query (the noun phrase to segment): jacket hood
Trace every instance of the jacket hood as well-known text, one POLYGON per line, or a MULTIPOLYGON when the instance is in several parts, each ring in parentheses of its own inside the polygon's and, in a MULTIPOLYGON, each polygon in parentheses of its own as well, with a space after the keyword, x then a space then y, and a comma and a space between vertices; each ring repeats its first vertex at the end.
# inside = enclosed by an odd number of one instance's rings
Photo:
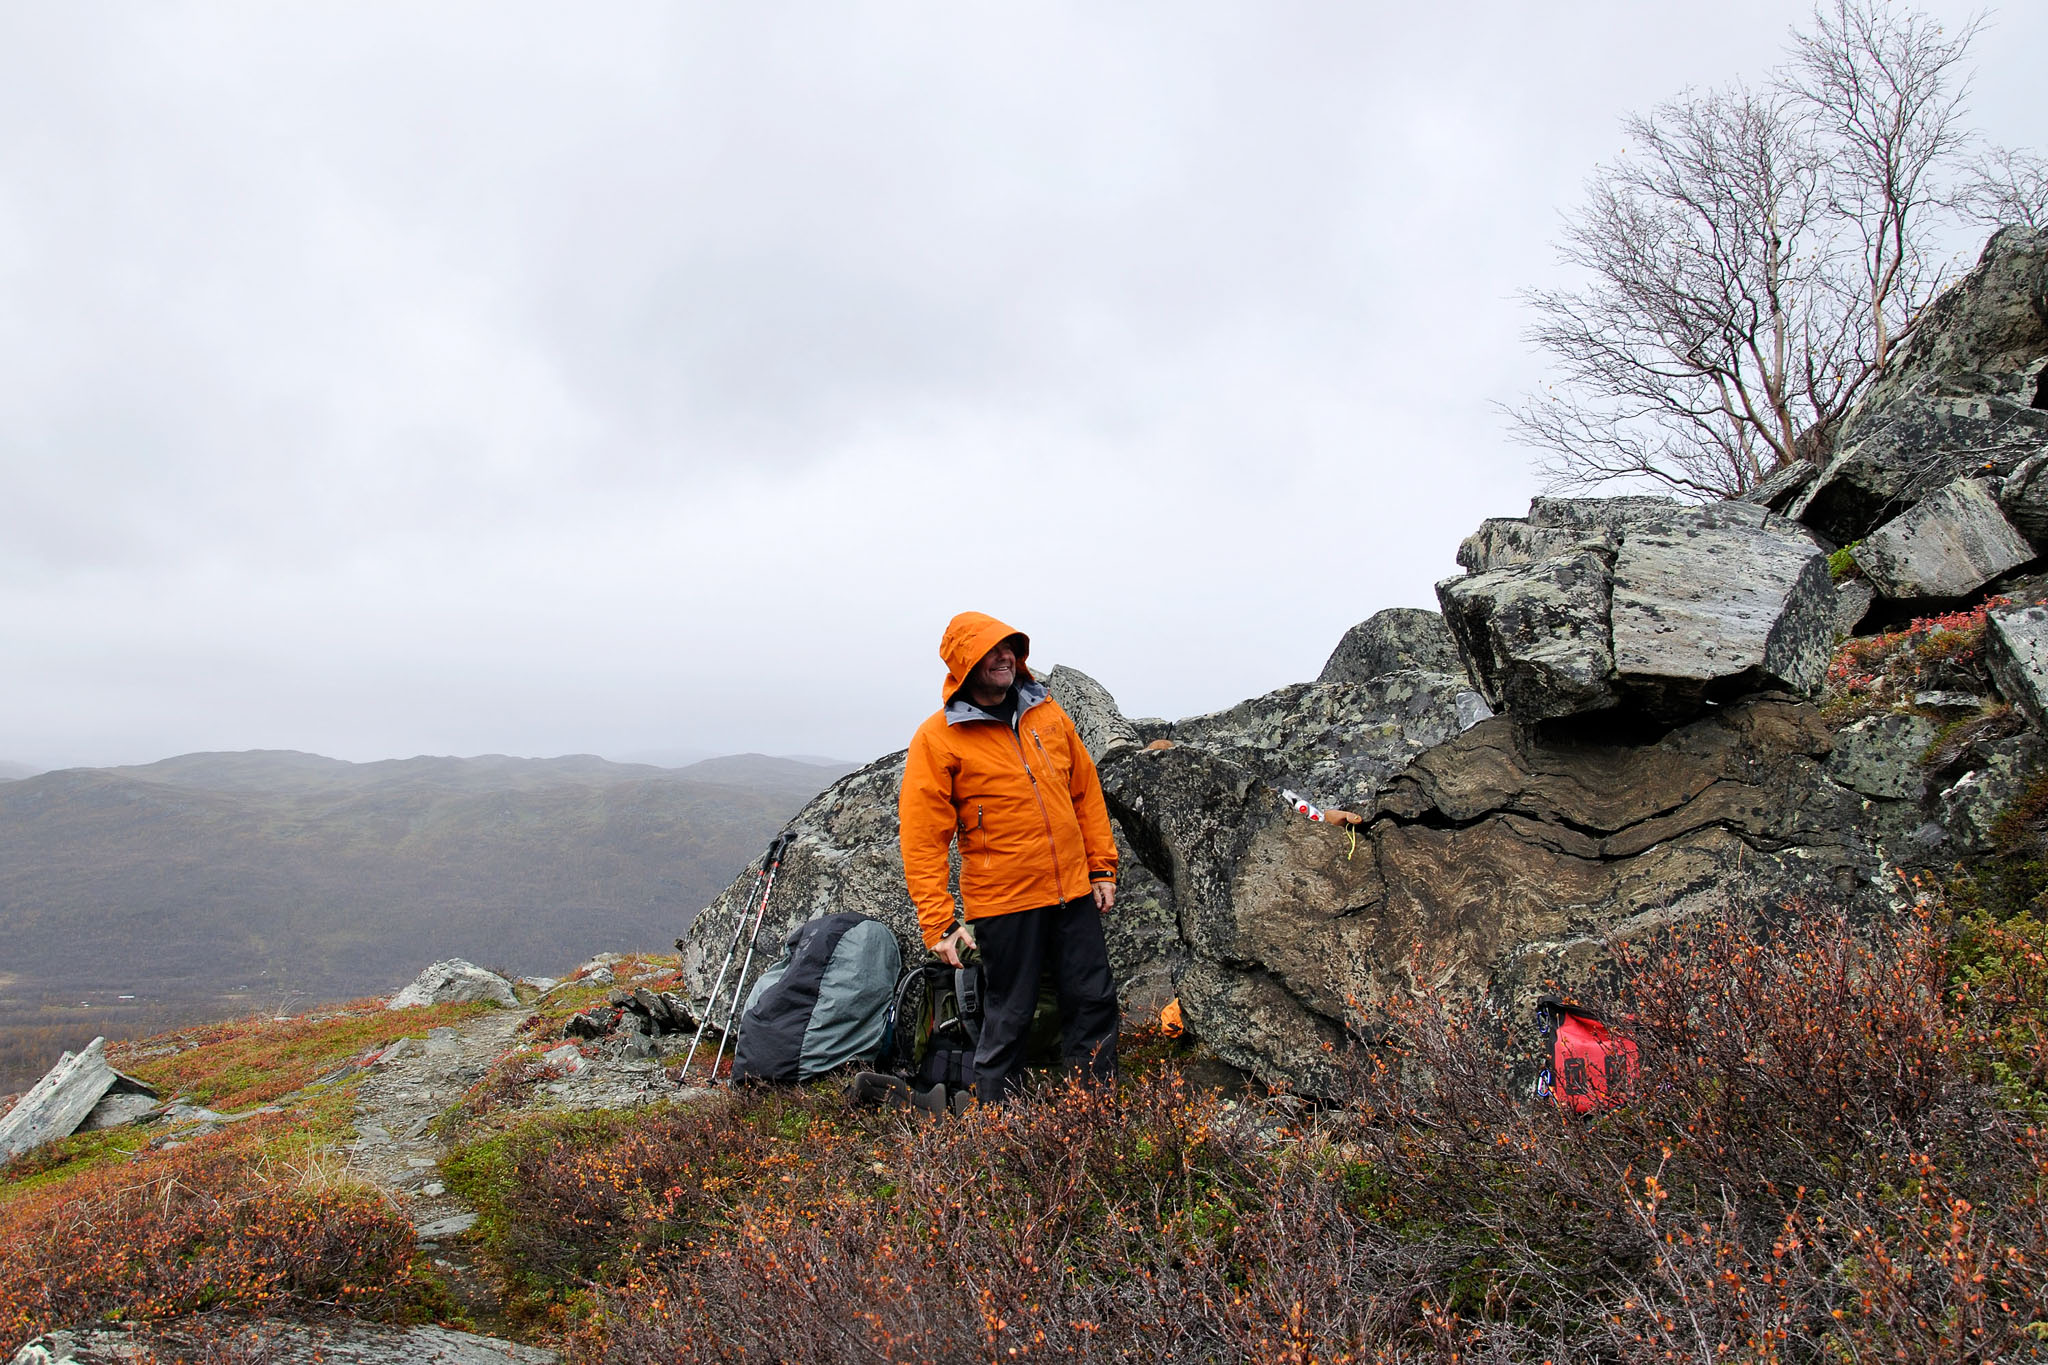
POLYGON ((948 669, 941 701, 944 706, 962 689, 976 664, 1000 642, 1013 636, 1017 641, 1019 683, 1035 681, 1025 664, 1029 649, 1029 637, 991 616, 977 612, 964 612, 952 618, 942 635, 939 652, 948 669))

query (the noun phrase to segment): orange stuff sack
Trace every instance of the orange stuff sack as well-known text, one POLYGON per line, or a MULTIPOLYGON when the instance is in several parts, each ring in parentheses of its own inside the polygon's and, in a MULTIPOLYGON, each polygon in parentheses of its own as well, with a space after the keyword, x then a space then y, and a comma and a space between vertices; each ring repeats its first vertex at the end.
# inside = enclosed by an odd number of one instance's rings
POLYGON ((1177 997, 1168 1002, 1162 1009, 1159 1018, 1159 1024, 1162 1034, 1169 1038, 1178 1038, 1184 1034, 1184 1023, 1180 1003, 1177 997))
POLYGON ((1586 1115, 1623 1104, 1640 1080, 1639 1048, 1633 1041, 1612 1031, 1597 1012, 1550 997, 1543 997, 1537 1004, 1538 1023, 1550 1042, 1548 1065, 1538 1081, 1537 1095, 1551 1095, 1560 1108, 1577 1115, 1586 1115))

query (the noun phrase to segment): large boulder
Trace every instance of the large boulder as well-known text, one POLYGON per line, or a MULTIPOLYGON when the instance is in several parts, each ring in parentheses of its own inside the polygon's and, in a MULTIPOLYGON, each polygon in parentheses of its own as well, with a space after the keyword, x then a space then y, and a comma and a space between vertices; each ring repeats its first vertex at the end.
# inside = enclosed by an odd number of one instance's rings
POLYGON ((2048 355, 2048 234, 2007 227, 1989 240, 1976 267, 1931 305, 1923 321, 1841 425, 1832 460, 1786 511, 1837 544, 1854 542, 1957 478, 1986 473, 2004 476, 2048 441, 2048 412, 2039 409, 2042 358, 2048 355))
POLYGON ((1627 705, 1669 720, 1765 686, 1809 694, 1819 686, 1836 634, 1837 600, 1821 547, 1803 529, 1759 506, 1736 503, 1696 508, 1663 498, 1536 500, 1525 520, 1491 519, 1461 547, 1460 561, 1472 572, 1438 584, 1438 595, 1471 677, 1491 705, 1523 721, 1539 721, 1627 705))
POLYGON ((1830 733, 1811 706, 1768 696, 1720 708, 1648 745, 1586 742, 1491 718, 1426 751, 1386 786, 1361 835, 1298 818, 1255 773, 1220 755, 1195 749, 1121 750, 1105 764, 1113 806, 1176 900, 1191 961, 1180 982, 1189 1024, 1230 1062, 1313 1092, 1329 1088, 1334 1047, 1348 1028, 1369 1027, 1373 1005, 1427 977, 1505 1017, 1526 1018, 1532 999, 1554 983, 1583 986, 1607 959, 1609 945, 1689 913, 1853 891, 1879 875, 1884 856, 1859 822, 1864 799, 1827 778, 1830 733))
POLYGON ((1460 646, 1469 675, 1490 706, 1532 721, 1606 709, 1618 703, 1608 625, 1611 597, 1612 550, 1586 544, 1557 555, 1440 582, 1436 588, 1448 623, 1460 646))
POLYGON ((1440 613, 1416 608, 1388 608, 1347 630, 1316 680, 1321 683, 1363 683, 1395 672, 1412 671, 1458 674, 1464 669, 1455 642, 1440 613))
POLYGON ((1958 599, 1977 592, 1984 585, 2036 557, 2032 547, 2004 516, 1990 486, 1980 479, 1959 479, 1936 491, 1872 533, 1850 553, 1876 590, 1891 599, 1958 599))
POLYGON ((511 982, 502 976, 462 959, 451 959, 433 963, 387 1002, 387 1009, 400 1009, 459 1002, 484 1001, 508 1008, 517 1007, 518 1001, 511 982))

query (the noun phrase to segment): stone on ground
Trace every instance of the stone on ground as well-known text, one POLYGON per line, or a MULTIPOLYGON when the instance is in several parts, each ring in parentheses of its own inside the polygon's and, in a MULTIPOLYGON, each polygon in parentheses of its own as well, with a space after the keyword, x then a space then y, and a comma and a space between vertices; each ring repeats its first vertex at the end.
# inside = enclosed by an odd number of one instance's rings
POLYGON ((1961 598, 1976 592, 1991 580, 2033 559, 2035 551, 2003 515, 1989 485, 1981 479, 1963 479, 1949 484, 1869 535, 1851 554, 1878 591, 1890 599, 1961 598))
POLYGON ((399 1009, 468 1001, 488 1001, 507 1008, 517 1007, 518 1003, 511 984, 506 978, 461 959, 451 959, 434 963, 422 971, 417 978, 390 999, 386 1008, 399 1009))
POLYGON ((72 1135, 88 1122, 110 1092, 149 1100, 139 1114, 154 1106, 156 1093, 143 1083, 118 1073, 104 1059, 104 1038, 96 1038, 77 1055, 66 1051, 52 1068, 0 1118, 0 1164, 43 1144, 72 1135))
POLYGON ((555 1365, 562 1358, 554 1351, 435 1326, 406 1327, 346 1321, 306 1325, 270 1322, 241 1325, 214 1318, 199 1324, 173 1322, 146 1327, 82 1328, 51 1332, 26 1343, 13 1358, 13 1365, 130 1365, 147 1360, 209 1358, 258 1360, 270 1365, 451 1365, 555 1365))

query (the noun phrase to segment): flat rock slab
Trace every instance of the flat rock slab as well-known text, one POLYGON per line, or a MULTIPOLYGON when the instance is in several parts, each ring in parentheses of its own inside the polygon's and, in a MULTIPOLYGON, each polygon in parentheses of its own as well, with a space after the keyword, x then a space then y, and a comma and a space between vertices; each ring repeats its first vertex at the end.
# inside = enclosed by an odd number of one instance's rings
POLYGON ((67 1052, 0 1120, 0 1162, 4 1162, 45 1143, 69 1136, 84 1126, 111 1091, 148 1098, 154 1105, 154 1092, 145 1085, 115 1071, 104 1059, 104 1038, 96 1038, 78 1054, 67 1052))
POLYGON ((1808 541, 1709 512, 1671 523, 1628 530, 1617 556, 1613 577, 1611 633, 1617 673, 1700 685, 1735 678, 1782 683, 1801 693, 1819 686, 1834 638, 1837 605, 1825 557, 1808 541))
POLYGON ((1875 531, 1850 553, 1879 592, 1895 600, 1965 597, 2034 557, 2033 548, 2006 518, 1987 482, 1968 478, 1947 485, 1875 531))
POLYGON ((1987 617, 1987 663, 2002 695, 2027 716, 2036 728, 2048 731, 2048 604, 1995 609, 1987 617))
POLYGON ((206 1359, 232 1351, 237 1357, 260 1359, 272 1365, 508 1365, 560 1365, 558 1352, 429 1325, 406 1328, 365 1323, 299 1324, 259 1323, 238 1326, 211 1319, 203 1325, 172 1323, 147 1327, 101 1328, 51 1332, 28 1343, 13 1357, 13 1365, 129 1365, 155 1359, 206 1359))

